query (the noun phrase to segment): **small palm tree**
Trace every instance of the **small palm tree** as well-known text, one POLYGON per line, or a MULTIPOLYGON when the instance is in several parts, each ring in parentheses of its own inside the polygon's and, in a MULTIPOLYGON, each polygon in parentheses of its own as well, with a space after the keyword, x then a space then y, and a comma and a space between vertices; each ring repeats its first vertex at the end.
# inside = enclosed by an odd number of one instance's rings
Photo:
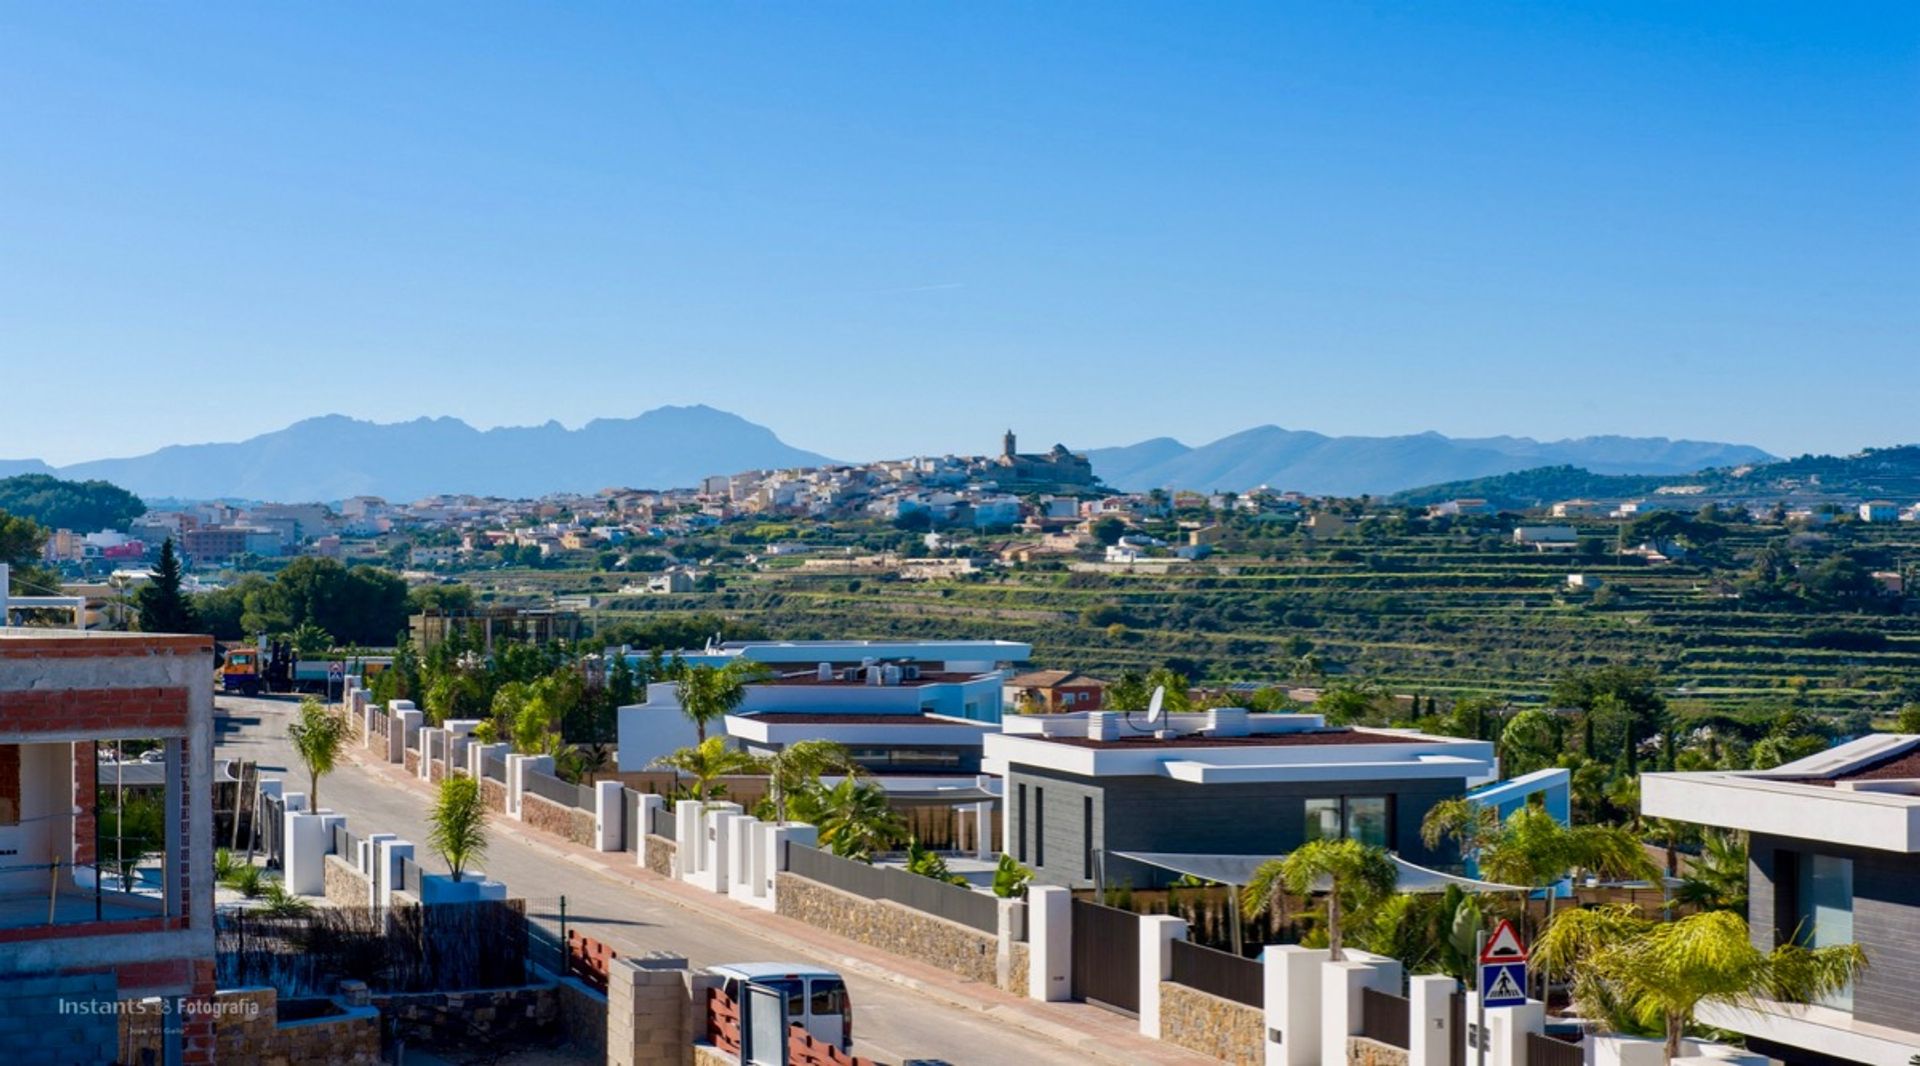
POLYGON ((822 740, 804 740, 789 745, 764 761, 770 780, 773 813, 778 824, 786 824, 789 811, 789 796, 820 784, 821 778, 827 774, 857 776, 858 768, 847 749, 838 743, 822 740))
POLYGON ((819 839, 837 856, 870 863, 875 853, 888 850, 908 836, 904 819, 889 806, 884 791, 849 777, 823 794, 824 815, 819 826, 819 839))
POLYGON ((297 719, 289 725, 289 733, 296 751, 310 774, 309 808, 319 810, 318 782, 321 777, 333 771, 347 739, 347 723, 345 718, 331 713, 316 699, 309 698, 302 701, 297 719))
POLYGON ((1690 905, 1703 910, 1726 910, 1745 916, 1747 911, 1749 876, 1748 850, 1742 834, 1732 831, 1708 831, 1702 839, 1702 853, 1693 863, 1674 893, 1674 904, 1690 905))
POLYGON ((1618 1029, 1664 1032, 1666 1061, 1672 1062, 1700 1004, 1708 1000, 1748 1006, 1762 999, 1806 1003, 1844 989, 1867 963, 1857 943, 1811 949, 1787 943, 1765 953, 1752 944, 1746 920, 1728 911, 1703 912, 1669 922, 1649 921, 1628 905, 1607 905, 1563 913, 1536 943, 1533 957, 1547 972, 1572 973, 1575 1002, 1586 1016, 1606 1018, 1618 1029))
POLYGON ((698 739, 703 742, 707 739, 707 726, 739 707, 744 700, 747 683, 759 674, 761 668, 756 664, 746 665, 736 663, 721 667, 702 665, 683 668, 676 681, 676 693, 684 713, 695 724, 698 739))
POLYGON ((1282 906, 1282 892, 1303 897, 1326 891, 1330 956, 1335 961, 1344 961, 1342 919, 1343 911, 1364 909, 1392 894, 1398 872, 1386 850, 1351 840, 1317 840, 1306 843, 1285 857, 1262 862, 1242 892, 1242 908, 1249 917, 1256 917, 1282 906))
POLYGON ((429 816, 429 846, 446 861, 453 880, 459 883, 469 863, 485 854, 487 846, 486 825, 488 814, 476 779, 464 776, 449 776, 440 783, 438 796, 429 816))
POLYGON ((712 798, 718 790, 717 781, 721 776, 761 772, 764 768, 763 760, 744 751, 727 747, 725 738, 716 736, 705 739, 693 746, 680 748, 659 760, 661 765, 691 776, 694 780, 690 793, 691 798, 703 800, 712 798))
POLYGON ((1009 854, 1001 853, 994 874, 992 889, 996 896, 1002 898, 1024 898, 1029 883, 1035 875, 1032 869, 1021 864, 1009 854))

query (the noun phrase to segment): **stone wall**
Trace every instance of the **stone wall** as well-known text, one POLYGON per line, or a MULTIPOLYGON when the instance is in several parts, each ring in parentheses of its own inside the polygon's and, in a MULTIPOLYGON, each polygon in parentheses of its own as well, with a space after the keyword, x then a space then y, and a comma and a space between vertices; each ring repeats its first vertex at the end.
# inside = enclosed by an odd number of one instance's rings
POLYGON ((446 776, 446 763, 444 759, 434 759, 429 761, 428 770, 430 781, 436 783, 442 781, 446 776))
POLYGON ((1260 1009, 1164 980, 1161 984, 1161 1040, 1239 1066, 1257 1066, 1264 1062, 1264 1016, 1260 1009))
POLYGON ((647 833, 643 839, 645 869, 665 877, 673 877, 672 867, 677 853, 677 843, 673 840, 647 833))
POLYGON ((1410 1052, 1363 1036, 1351 1036, 1348 1045, 1348 1066, 1410 1066, 1410 1052))
MULTIPOLYGON (((248 988, 216 991, 213 1003, 216 1062, 274 1063, 283 1066, 372 1066, 381 1062, 381 1031, 378 1013, 367 1007, 354 1008, 334 999, 326 1000, 334 1014, 281 1023, 278 996, 272 988, 248 988)), ((130 1002, 120 1016, 120 1061, 139 1062, 148 1050, 159 1062, 166 1015, 159 999, 130 1002)))
POLYGON ((561 1018, 557 985, 545 984, 493 990, 374 995, 372 1001, 387 1019, 394 1033, 410 1045, 431 1047, 437 1050, 468 1050, 497 1052, 502 1044, 550 1042, 559 1034, 561 1018))
POLYGON ((561 1031, 565 1033, 573 1047, 589 1054, 594 1061, 603 1060, 606 1055, 609 1021, 607 997, 576 979, 566 978, 559 981, 557 997, 561 1031))
POLYGON ((709 1044, 700 1043, 692 1045, 693 1056, 692 1060, 693 1066, 738 1066, 739 1055, 723 1052, 709 1044))
POLYGON ((784 871, 776 879, 777 912, 866 945, 939 966, 962 977, 989 985, 996 985, 998 937, 890 901, 866 899, 784 871))
POLYGON ((420 756, 418 750, 408 749, 403 751, 402 763, 409 776, 417 777, 419 772, 419 760, 420 756))
POLYGON ((491 810, 500 813, 506 813, 506 804, 507 792, 505 784, 483 776, 480 781, 480 794, 485 806, 491 810))
POLYGON ((1010 960, 1008 980, 1003 990, 1017 993, 1024 996, 1028 993, 1029 975, 1029 944, 1021 942, 1016 942, 1010 945, 1010 960))
POLYGON ((529 792, 523 792, 521 812, 523 821, 533 827, 587 847, 595 846, 595 812, 582 810, 550 801, 529 792))
POLYGON ((325 898, 330 905, 348 907, 365 907, 371 904, 371 880, 348 861, 337 855, 326 855, 324 859, 324 874, 325 898))

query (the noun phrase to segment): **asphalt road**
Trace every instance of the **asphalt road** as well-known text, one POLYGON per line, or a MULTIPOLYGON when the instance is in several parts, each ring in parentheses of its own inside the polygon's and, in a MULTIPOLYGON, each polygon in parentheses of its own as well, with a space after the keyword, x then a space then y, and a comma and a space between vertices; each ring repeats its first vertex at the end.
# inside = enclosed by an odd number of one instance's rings
MULTIPOLYGON (((840 970, 847 979, 855 1009, 856 1051, 884 1062, 978 1064, 1083 1063, 1088 1056, 988 1014, 947 1004, 886 980, 857 973, 830 956, 807 952, 765 939, 751 930, 661 900, 587 867, 567 861, 508 832, 493 833, 482 866, 489 877, 506 882, 514 895, 528 898, 530 913, 555 918, 559 896, 565 895, 568 924, 631 955, 660 949, 685 956, 696 967, 726 962, 799 960, 840 970)), ((306 773, 290 749, 285 727, 297 705, 287 701, 220 696, 217 702, 217 756, 255 760, 265 775, 285 777, 289 791, 306 791, 306 773)), ((355 833, 392 832, 417 842, 427 839, 422 797, 348 762, 319 782, 321 805, 346 814, 355 833)), ((415 859, 431 871, 445 870, 439 859, 419 847, 415 859)))

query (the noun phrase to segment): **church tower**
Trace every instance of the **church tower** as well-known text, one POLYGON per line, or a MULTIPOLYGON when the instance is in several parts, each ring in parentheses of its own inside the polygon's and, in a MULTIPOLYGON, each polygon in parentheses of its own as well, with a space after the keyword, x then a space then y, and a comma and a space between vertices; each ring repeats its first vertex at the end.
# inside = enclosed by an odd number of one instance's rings
POLYGON ((1003 457, 1010 459, 1016 456, 1017 452, 1016 447, 1016 438, 1014 432, 1009 428, 1005 433, 1003 437, 1003 457))

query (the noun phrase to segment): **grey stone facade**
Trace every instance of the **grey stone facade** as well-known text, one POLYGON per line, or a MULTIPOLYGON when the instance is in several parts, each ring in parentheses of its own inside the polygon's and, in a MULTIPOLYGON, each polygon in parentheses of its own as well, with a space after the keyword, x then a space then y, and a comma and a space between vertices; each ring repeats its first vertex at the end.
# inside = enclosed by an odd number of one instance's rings
POLYGON ((1915 1010, 1920 1004, 1920 857, 1756 833, 1750 838, 1750 923, 1755 946, 1767 951, 1793 933, 1798 923, 1797 863, 1800 856, 1816 854, 1852 859, 1854 874, 1853 930, 1855 939, 1866 954, 1868 965, 1855 982, 1852 1013, 1861 1021, 1909 1031, 1916 1027, 1915 1010))
MULTIPOLYGON (((1017 764, 1006 777, 1011 835, 1007 850, 1035 870, 1037 883, 1083 888, 1093 884, 1088 847, 1111 852, 1143 851, 1233 854, 1285 854, 1305 840, 1305 801, 1310 798, 1378 796, 1389 797, 1389 847, 1413 863, 1444 864, 1458 858, 1452 851, 1428 849, 1420 838, 1420 822, 1435 803, 1465 794, 1465 779, 1380 780, 1316 783, 1282 782, 1201 785, 1154 776, 1083 777, 1017 764)), ((1142 888, 1163 886, 1178 875, 1109 856, 1105 865, 1106 882, 1142 888)))

